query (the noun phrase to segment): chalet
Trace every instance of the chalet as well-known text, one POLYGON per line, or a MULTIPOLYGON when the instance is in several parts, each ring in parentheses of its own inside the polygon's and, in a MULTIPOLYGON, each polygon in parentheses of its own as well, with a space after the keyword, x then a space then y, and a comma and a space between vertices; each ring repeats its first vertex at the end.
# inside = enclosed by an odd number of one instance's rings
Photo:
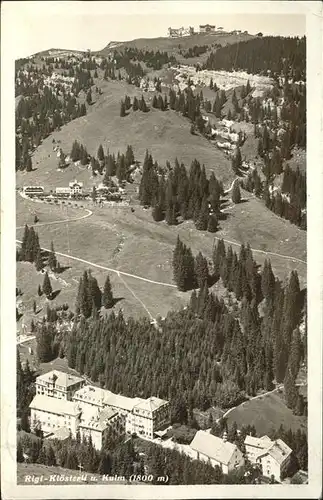
POLYGON ((292 450, 280 439, 273 441, 267 436, 263 436, 262 438, 258 438, 247 435, 244 442, 246 450, 246 454, 250 462, 254 464, 259 464, 262 470, 263 476, 269 477, 273 476, 278 481, 280 481, 286 470, 290 462, 292 450))
POLYGON ((83 190, 83 182, 79 182, 76 180, 69 183, 70 194, 72 195, 75 195, 82 194, 83 190))
POLYGON ((199 430, 196 434, 190 445, 190 447, 196 459, 208 462, 214 467, 219 466, 224 474, 244 465, 244 459, 242 454, 236 445, 227 441, 226 434, 224 434, 223 438, 217 437, 203 430, 199 430))

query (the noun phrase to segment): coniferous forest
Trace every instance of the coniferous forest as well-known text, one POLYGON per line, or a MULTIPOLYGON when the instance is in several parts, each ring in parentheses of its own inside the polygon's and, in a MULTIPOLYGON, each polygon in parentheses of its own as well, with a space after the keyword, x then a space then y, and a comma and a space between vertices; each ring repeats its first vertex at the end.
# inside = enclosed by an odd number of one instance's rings
POLYGON ((222 69, 227 71, 238 70, 244 70, 254 74, 267 74, 269 70, 273 76, 283 74, 289 76, 295 81, 306 80, 306 41, 305 37, 301 38, 270 36, 266 36, 225 46, 217 49, 216 52, 211 53, 205 64, 205 69, 212 69, 217 70, 222 69))

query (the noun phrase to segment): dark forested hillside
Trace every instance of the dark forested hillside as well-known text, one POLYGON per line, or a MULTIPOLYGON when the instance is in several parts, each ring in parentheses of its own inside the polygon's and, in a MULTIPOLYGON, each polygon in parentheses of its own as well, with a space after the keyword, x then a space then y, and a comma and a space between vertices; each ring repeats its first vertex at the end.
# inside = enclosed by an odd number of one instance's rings
POLYGON ((211 53, 204 65, 204 69, 220 70, 220 69, 229 71, 236 70, 244 70, 256 74, 267 74, 268 70, 273 75, 279 75, 283 74, 289 76, 295 81, 306 80, 306 41, 305 37, 301 38, 273 37, 261 37, 246 41, 222 47, 211 53))

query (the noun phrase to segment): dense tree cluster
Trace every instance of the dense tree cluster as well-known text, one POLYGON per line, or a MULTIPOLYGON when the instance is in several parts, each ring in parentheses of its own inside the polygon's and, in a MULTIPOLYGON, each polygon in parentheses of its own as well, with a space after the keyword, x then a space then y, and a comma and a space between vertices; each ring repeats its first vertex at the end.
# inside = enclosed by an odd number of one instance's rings
MULTIPOLYGON (((41 258, 41 251, 38 234, 34 229, 35 228, 25 225, 24 232, 21 245, 20 250, 17 250, 16 254, 17 260, 31 262, 35 262, 37 268, 39 264, 41 258)), ((37 270, 40 270, 43 266, 41 265, 37 270)))
POLYGON ((121 153, 118 151, 117 155, 109 153, 109 151, 105 154, 102 144, 99 145, 96 157, 89 154, 85 146, 76 140, 75 140, 72 146, 72 149, 70 155, 73 162, 79 161, 83 165, 91 164, 93 176, 98 173, 102 175, 104 172, 104 178, 103 180, 104 184, 109 185, 110 181, 110 177, 117 176, 119 181, 125 180, 129 180, 130 171, 130 167, 134 164, 135 160, 133 149, 131 145, 128 145, 125 153, 121 153))
POLYGON ((126 95, 124 99, 125 100, 121 100, 120 107, 120 115, 121 117, 125 117, 127 115, 126 111, 132 106, 134 112, 135 111, 139 110, 145 113, 149 111, 149 107, 147 105, 143 95, 142 95, 141 99, 139 99, 135 96, 131 105, 131 102, 130 97, 126 95))
POLYGON ((301 209, 300 200, 299 196, 296 195, 287 197, 283 195, 279 192, 270 195, 268 190, 265 189, 263 194, 265 201, 266 207, 273 211, 277 215, 286 219, 300 227, 301 229, 306 230, 307 226, 307 221, 306 212, 301 209))
POLYGON ((195 95, 189 85, 184 91, 180 91, 179 90, 177 94, 171 87, 169 93, 169 105, 170 109, 174 110, 183 114, 183 116, 188 117, 196 126, 200 133, 203 133, 205 128, 205 122, 201 115, 200 107, 203 101, 203 97, 199 94, 195 95))
MULTIPOLYGON (((124 67, 128 73, 129 63, 132 64, 137 61, 140 62, 144 62, 148 68, 151 68, 155 70, 159 70, 166 64, 172 64, 176 63, 176 59, 173 55, 169 56, 167 52, 158 51, 139 50, 135 48, 131 48, 127 47, 123 53, 115 52, 114 58, 117 62, 117 68, 124 67)), ((139 76, 143 76, 144 72, 142 69, 142 74, 139 76)), ((138 65, 141 69, 142 67, 138 62, 138 65)))
POLYGON ((162 111, 166 111, 168 108, 168 103, 166 94, 165 93, 164 98, 160 93, 158 96, 155 94, 152 100, 152 107, 158 109, 159 109, 162 111))
POLYGON ((209 47, 206 45, 200 46, 196 45, 194 46, 189 48, 186 52, 182 53, 183 57, 187 59, 188 58, 198 57, 206 52, 208 52, 207 51, 209 47))
POLYGON ((86 114, 86 110, 85 105, 80 105, 74 96, 67 94, 60 98, 49 88, 45 87, 42 94, 36 92, 32 97, 25 96, 20 99, 16 109, 16 170, 25 170, 30 171, 32 168, 30 154, 50 133, 72 120, 86 114))
POLYGON ((236 43, 219 48, 210 54, 204 65, 205 69, 233 71, 234 70, 244 70, 250 73, 257 74, 267 74, 268 70, 273 75, 279 75, 283 74, 297 81, 306 79, 306 41, 305 36, 300 39, 297 37, 282 37, 266 36, 236 43))
POLYGON ((154 164, 152 156, 147 151, 143 165, 143 172, 139 189, 139 199, 141 204, 145 206, 151 206, 153 209, 152 214, 155 220, 159 221, 165 218, 167 223, 171 225, 177 223, 177 219, 180 215, 184 220, 193 219, 197 229, 215 232, 217 227, 217 220, 220 208, 221 195, 223 194, 223 186, 212 173, 209 179, 207 179, 204 165, 201 167, 200 163, 195 159, 192 163, 188 174, 184 164, 180 164, 176 158, 173 169, 168 163, 168 171, 167 178, 156 162, 154 164))

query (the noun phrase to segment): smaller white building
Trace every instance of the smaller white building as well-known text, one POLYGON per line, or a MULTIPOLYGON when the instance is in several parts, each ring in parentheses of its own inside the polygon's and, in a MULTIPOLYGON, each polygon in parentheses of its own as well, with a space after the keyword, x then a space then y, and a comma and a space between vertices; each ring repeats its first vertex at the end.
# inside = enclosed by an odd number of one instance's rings
POLYGON ((263 476, 269 477, 273 476, 278 481, 280 481, 289 464, 291 458, 292 450, 280 439, 273 441, 267 436, 263 436, 262 438, 258 438, 250 436, 246 436, 245 441, 246 453, 249 461, 254 464, 259 464, 261 467, 263 476))
POLYGON ((73 195, 82 194, 83 190, 83 182, 79 182, 76 180, 73 181, 69 183, 70 194, 73 195))
POLYGON ((244 459, 242 453, 235 444, 231 443, 226 440, 226 434, 223 438, 217 437, 203 430, 199 430, 196 434, 190 445, 191 449, 194 453, 195 458, 209 463, 213 466, 219 466, 224 474, 244 465, 244 459))

